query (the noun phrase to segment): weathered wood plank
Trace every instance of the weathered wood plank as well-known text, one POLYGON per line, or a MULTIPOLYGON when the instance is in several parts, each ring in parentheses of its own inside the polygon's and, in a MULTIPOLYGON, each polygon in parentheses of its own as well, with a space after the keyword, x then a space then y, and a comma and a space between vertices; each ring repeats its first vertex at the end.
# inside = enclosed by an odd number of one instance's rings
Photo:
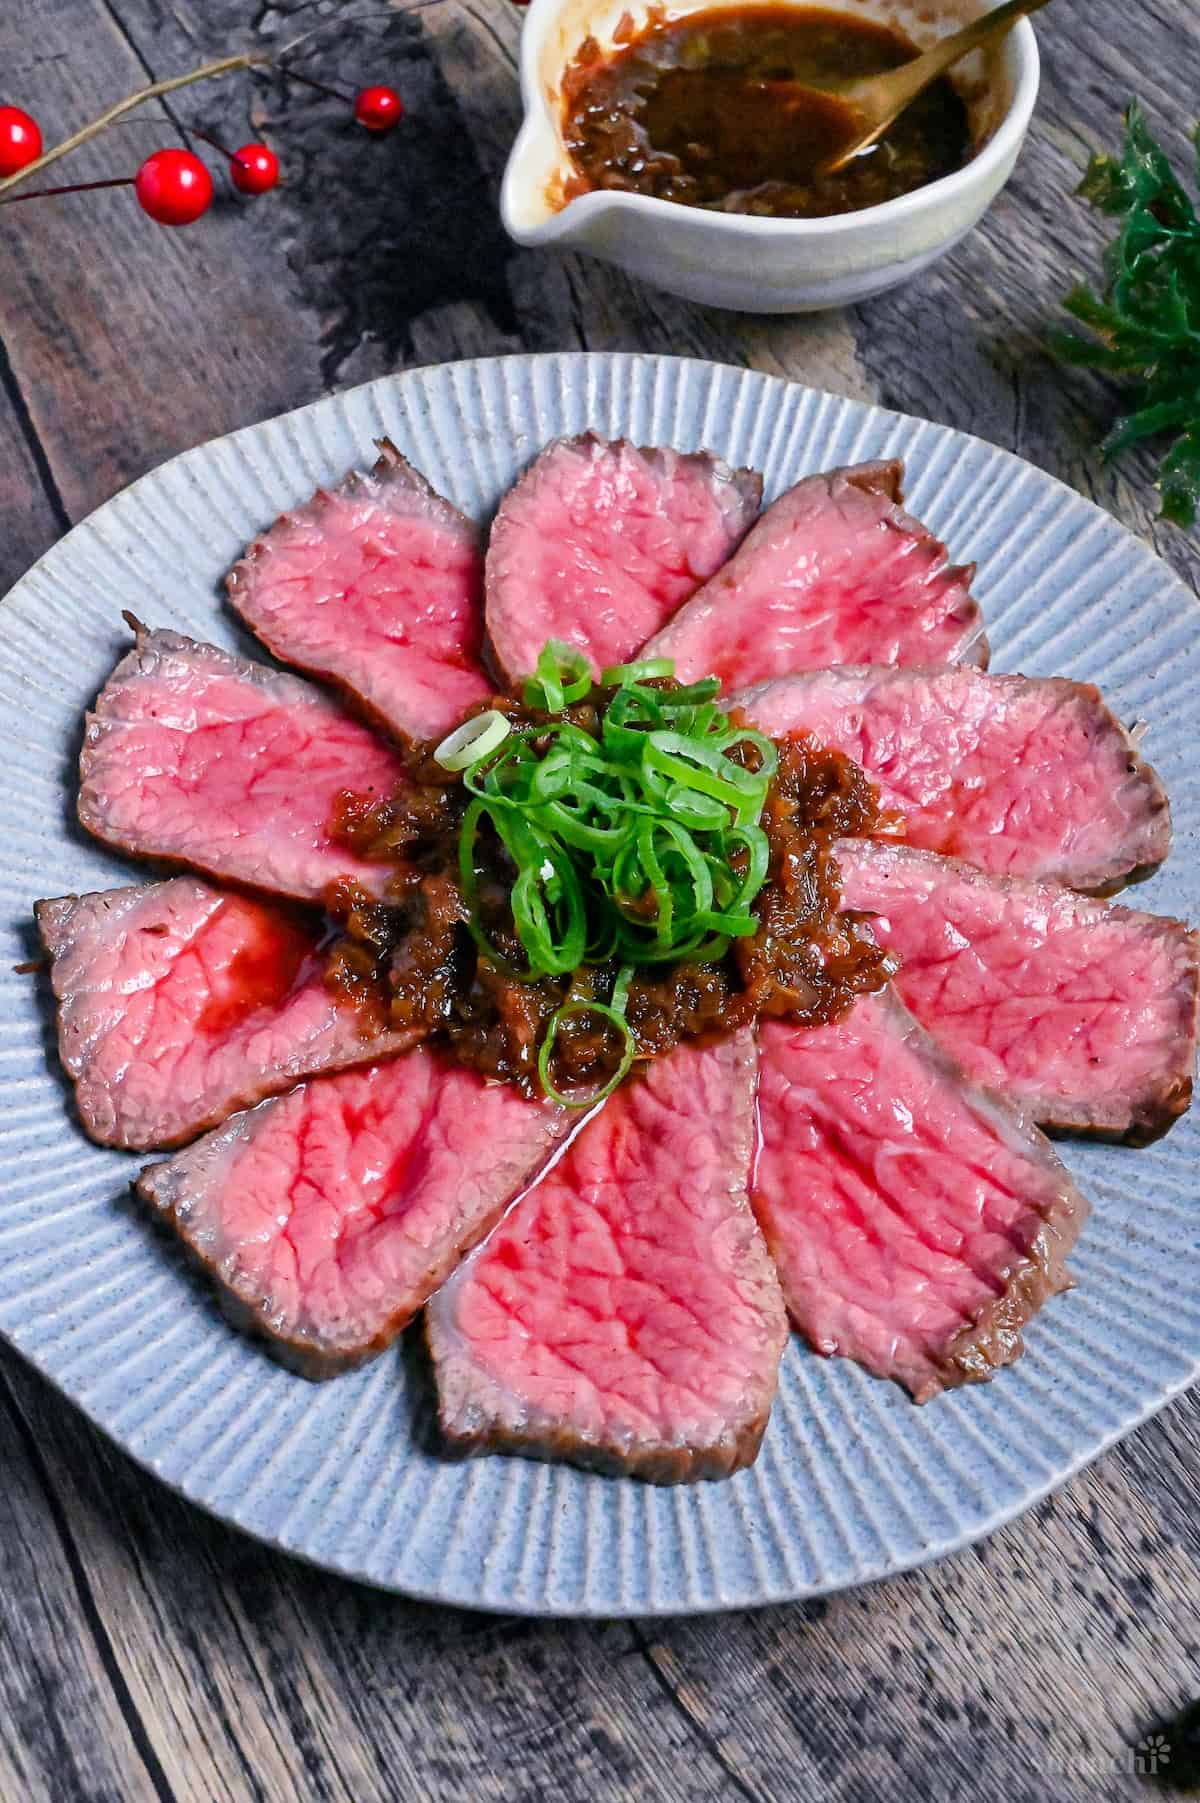
POLYGON ((931 1569, 799 1611, 769 1611, 728 1624, 714 1619, 647 1628, 652 1654, 738 1771, 760 1796, 811 1795, 839 1800, 878 1795, 943 1800, 973 1795, 1037 1799, 1127 1795, 1140 1741, 1200 1691, 1200 1636, 1194 1604, 1200 1588, 1200 1533, 1191 1503, 1200 1444, 1200 1409, 1189 1400, 1049 1501, 977 1549, 931 1569))
POLYGON ((0 338, 0 443, 5 448, 0 459, 0 596, 4 595, 25 569, 53 543, 69 523, 41 445, 10 366, 6 348, 0 338))
MULTIPOLYGON (((414 21, 396 14, 384 18, 384 33, 343 25, 320 60, 323 76, 355 86, 354 66, 400 68, 415 120, 388 138, 371 139, 346 119, 346 109, 296 86, 246 76, 185 91, 172 102, 173 117, 237 142, 258 128, 280 144, 289 173, 285 188, 254 204, 225 193, 200 225, 172 233, 143 218, 128 192, 69 197, 14 208, 4 215, 9 256, 0 319, 14 374, 71 517, 78 517, 135 475, 187 445, 310 399, 334 380, 374 374, 411 348, 411 319, 444 301, 468 301, 482 315, 509 313, 500 229, 487 202, 470 139, 414 21)), ((45 52, 27 79, 26 95, 53 139, 162 69, 186 70, 221 46, 250 42, 244 5, 148 13, 172 30, 160 65, 156 34, 122 29, 102 0, 68 0, 50 10, 22 0, 0 15, 0 67, 36 32, 45 52), (203 48, 185 23, 192 15, 206 19, 203 48)), ((149 148, 178 136, 162 111, 148 108, 71 159, 72 175, 82 181, 132 169, 149 148)), ((312 22, 311 9, 297 7, 293 25, 274 9, 265 14, 288 39, 312 22)))
MULTIPOLYGON (((956 1798, 986 1776, 987 1793, 1031 1798, 1124 1794, 1106 1781, 1158 1721, 1187 1702, 1199 1686, 1200 1533, 1191 1508, 1200 1414, 1190 1401, 1037 1511, 981 1548, 932 1569, 823 1604, 692 1622, 602 1626, 530 1623, 431 1609, 340 1583, 255 1547, 152 1484, 19 1366, 8 1376, 45 1464, 134 1707, 176 1797, 453 1798, 742 1796, 765 1800, 795 1796, 956 1798)), ((44 1658, 56 1640, 35 1638, 44 1658)))
POLYGON ((78 1552, 39 1453, 23 1422, 0 1392, 0 1627, 0 1797, 23 1803, 56 1803, 63 1797, 85 1797, 98 1803, 151 1803, 160 1792, 152 1759, 149 1769, 121 1704, 129 1705, 119 1678, 114 1686, 111 1644, 79 1567, 78 1552))
MULTIPOLYGON (((261 400, 280 408, 304 381, 282 296, 257 280, 231 239, 246 223, 224 210, 199 234, 156 227, 141 215, 127 191, 116 191, 15 206, 4 215, 7 278, 0 301, 0 330, 35 429, 44 445, 68 514, 74 519, 154 462, 257 411, 261 400)), ((147 79, 104 6, 70 3, 48 9, 20 0, 0 17, 0 66, 33 36, 42 41, 43 55, 24 91, 52 140, 147 79)), ((73 179, 86 180, 132 171, 143 154, 173 135, 148 112, 81 151, 71 164, 73 179)))
MULTIPOLYGON (((36 1443, 91 1596, 108 1634, 122 1685, 178 1803, 303 1797, 306 1803, 443 1803, 555 1797, 582 1802, 617 1795, 655 1803, 727 1796, 727 1776, 637 1652, 628 1625, 546 1624, 465 1615, 412 1603, 338 1581, 256 1546, 151 1482, 10 1355, 2 1356, 0 1388, 14 1396, 28 1439, 36 1443)), ((22 1726, 15 1747, 46 1787, 54 1783, 58 1756, 22 1726)), ((53 1629, 37 1629, 20 1665, 36 1655, 51 1673, 64 1654, 53 1629)), ((26 1598, 33 1576, 30 1527, 8 1590, 26 1598)), ((94 1698, 85 1704, 97 1735, 116 1740, 94 1698)), ((66 1581, 54 1575, 53 1600, 66 1581)))

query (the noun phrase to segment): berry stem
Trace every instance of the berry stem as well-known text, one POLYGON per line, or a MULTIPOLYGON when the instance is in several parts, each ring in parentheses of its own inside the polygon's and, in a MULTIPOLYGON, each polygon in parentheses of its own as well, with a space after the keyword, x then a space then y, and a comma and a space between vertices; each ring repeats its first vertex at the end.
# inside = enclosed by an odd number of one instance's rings
POLYGON ((207 144, 229 162, 234 162, 236 153, 231 152, 218 140, 210 133, 192 126, 187 128, 190 136, 207 144))
POLYGON ((134 186, 134 177, 124 178, 111 178, 34 190, 0 199, 0 206, 15 204, 22 201, 96 190, 134 186))
POLYGON ((269 66, 275 59, 266 53, 247 52, 209 62, 183 75, 155 82, 136 91, 114 105, 78 131, 14 174, 0 181, 0 196, 77 148, 128 112, 147 101, 158 98, 199 81, 245 69, 269 66))
POLYGON ((281 71, 287 79, 299 82, 329 97, 337 98, 350 106, 354 104, 354 96, 343 90, 331 86, 302 73, 291 66, 284 66, 281 71))

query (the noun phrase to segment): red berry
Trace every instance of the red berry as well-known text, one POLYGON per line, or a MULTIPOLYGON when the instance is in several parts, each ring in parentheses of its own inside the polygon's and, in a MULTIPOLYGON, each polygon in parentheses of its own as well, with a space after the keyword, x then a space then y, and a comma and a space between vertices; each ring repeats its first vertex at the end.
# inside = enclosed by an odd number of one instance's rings
POLYGON ((404 106, 400 96, 393 88, 386 86, 370 86, 359 91, 354 104, 354 114, 356 121, 371 132, 382 133, 390 130, 396 126, 404 115, 404 106))
POLYGON ((39 125, 29 114, 14 106, 0 106, 0 179, 12 175, 37 159, 42 154, 43 140, 39 125))
POLYGON ((266 144, 250 143, 239 148, 230 159, 230 175, 234 186, 241 192, 248 195, 258 195, 269 191, 278 184, 280 168, 277 156, 266 144))
POLYGON ((174 227, 189 224, 200 218, 210 205, 213 197, 213 182, 207 166, 190 151, 177 148, 166 148, 153 153, 140 167, 135 178, 136 197, 144 212, 160 224, 174 227))

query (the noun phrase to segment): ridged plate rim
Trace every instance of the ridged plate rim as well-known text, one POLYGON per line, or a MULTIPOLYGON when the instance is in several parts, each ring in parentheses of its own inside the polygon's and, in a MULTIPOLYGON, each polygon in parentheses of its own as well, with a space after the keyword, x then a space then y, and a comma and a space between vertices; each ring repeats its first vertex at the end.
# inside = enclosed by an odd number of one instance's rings
POLYGON ((28 953, 27 911, 35 896, 129 880, 129 866, 73 832, 66 813, 77 718, 120 646, 119 611, 243 645, 214 588, 242 542, 284 505, 370 456, 370 439, 386 431, 455 501, 479 513, 548 437, 584 428, 692 449, 702 445, 766 469, 770 492, 804 471, 864 456, 908 452, 910 501, 963 559, 974 555, 997 666, 1099 680, 1124 715, 1151 719, 1150 753, 1172 788, 1177 846, 1168 867, 1130 901, 1197 919, 1200 797, 1187 765, 1187 713, 1200 696, 1200 616, 1193 595, 1139 540, 1058 480, 976 437, 745 369, 635 353, 574 353, 475 360, 400 372, 187 451, 128 487, 65 536, 9 593, 0 630, 0 720, 11 752, 0 778, 0 822, 6 833, 0 1021, 0 1333, 128 1454, 192 1502, 277 1548, 344 1575, 425 1600, 528 1615, 649 1616, 746 1607, 817 1595, 908 1569, 977 1541, 1048 1494, 1195 1380, 1200 1367, 1200 1239, 1189 1205, 1198 1132, 1190 1119, 1151 1150, 1061 1147, 1096 1209, 1074 1261, 1082 1287, 1035 1322, 1026 1360, 987 1389, 963 1392, 919 1410, 842 1361, 822 1362, 792 1343, 760 1463, 727 1484, 665 1491, 506 1458, 452 1466, 429 1453, 427 1389, 411 1348, 317 1392, 279 1370, 222 1323, 206 1294, 124 1198, 131 1160, 90 1147, 66 1110, 58 1066, 45 1062, 46 998, 7 967, 28 953))

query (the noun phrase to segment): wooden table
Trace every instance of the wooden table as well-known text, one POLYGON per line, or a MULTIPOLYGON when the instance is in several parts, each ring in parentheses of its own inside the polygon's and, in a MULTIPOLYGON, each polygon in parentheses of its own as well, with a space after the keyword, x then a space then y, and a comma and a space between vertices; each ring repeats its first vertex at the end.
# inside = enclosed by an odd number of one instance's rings
MULTIPOLYGON (((825 1602, 710 1620, 568 1625, 469 1616, 372 1593, 271 1554, 174 1498, 113 1449, 13 1355, 0 1358, 0 1802, 162 1799, 704 1799, 1075 1799, 1141 1794, 1133 1752, 1141 1736, 1200 1692, 1200 1534, 1196 1517, 1200 1408, 1187 1397, 993 1541, 930 1570, 825 1602)), ((394 80, 411 114, 394 138, 369 141, 312 91, 247 76, 178 93, 72 160, 74 180, 124 172, 187 125, 233 142, 261 130, 285 157, 288 186, 264 202, 224 201, 190 232, 153 227, 122 192, 31 204, 5 214, 0 245, 0 591, 66 528, 131 479, 185 446, 406 364, 525 349, 634 347, 744 363, 967 428, 1030 458, 1111 509, 1194 583, 1200 575, 1200 541, 1157 525, 1147 462, 1105 471, 1091 449, 1107 402, 1098 384, 1059 371, 1042 349, 1044 327, 1071 276, 1094 265, 1100 232, 1071 192, 1089 144, 1115 142, 1121 103, 1135 89, 1176 155, 1200 102, 1194 0, 1061 0, 1039 27, 1046 67, 1040 110, 1017 177, 983 226, 937 268, 892 296, 821 319, 752 320, 677 303, 590 262, 511 253, 496 221, 495 188, 518 113, 513 63, 521 16, 504 0, 445 0, 414 21, 377 2, 306 48, 306 67, 332 81, 394 80)), ((1 98, 30 106, 53 140, 135 86, 237 48, 280 45, 337 8, 288 0, 8 0, 0 13, 1 98)))

